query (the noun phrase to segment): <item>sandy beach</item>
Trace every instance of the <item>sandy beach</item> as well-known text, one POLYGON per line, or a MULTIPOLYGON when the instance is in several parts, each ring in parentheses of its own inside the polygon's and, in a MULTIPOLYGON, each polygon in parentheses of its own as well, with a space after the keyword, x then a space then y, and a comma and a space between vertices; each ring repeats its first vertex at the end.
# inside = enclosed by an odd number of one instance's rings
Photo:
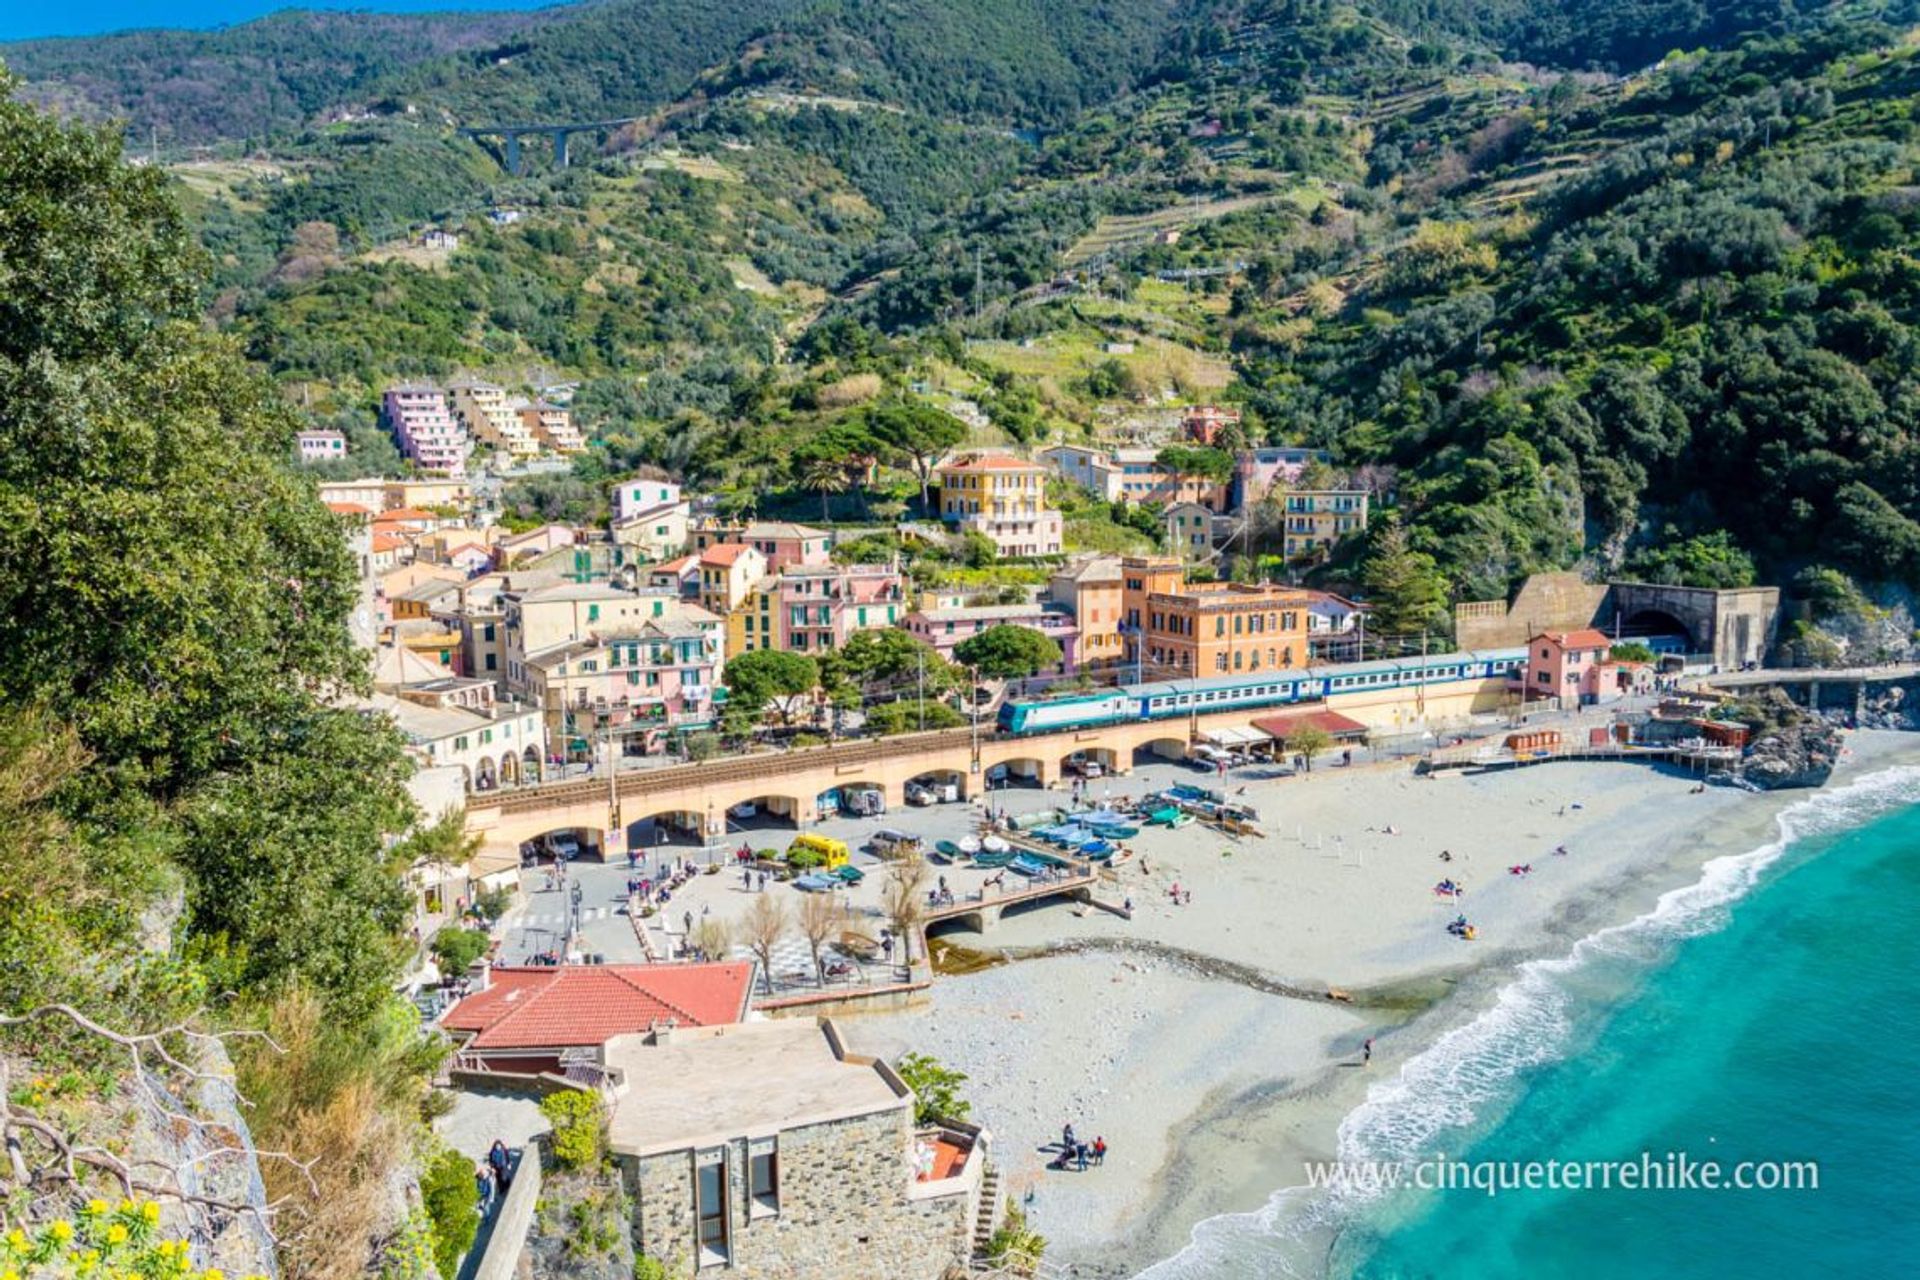
MULTIPOLYGON (((1317 769, 1310 778, 1228 778, 1261 813, 1262 838, 1234 841, 1200 826, 1142 832, 1113 892, 1133 898, 1133 920, 1055 904, 1008 916, 987 935, 953 934, 961 945, 1034 957, 937 982, 928 1007, 851 1021, 862 1044, 880 1053, 918 1048, 967 1073, 977 1118, 992 1131, 1012 1193, 1027 1198, 1033 1223, 1050 1241, 1049 1259, 1085 1276, 1129 1275, 1184 1246, 1195 1223, 1216 1214, 1257 1210, 1277 1189, 1300 1181, 1302 1159, 1331 1155, 1338 1121, 1382 1075, 1489 999, 1516 964, 1648 909, 1663 891, 1692 881, 1706 860, 1769 840, 1776 812, 1807 792, 1758 795, 1718 787, 1695 793, 1693 779, 1637 763, 1561 763, 1501 773, 1418 779, 1407 765, 1317 769), (1104 1136, 1113 1152, 1104 1167, 1080 1173, 1044 1169, 1064 1122, 1083 1137, 1104 1136), (1335 986, 1353 995, 1351 1004, 1273 994, 1283 984, 1318 993, 1335 986), (1478 941, 1450 937, 1445 924, 1462 913, 1477 927, 1478 941), (1435 895, 1434 884, 1449 876, 1467 890, 1458 900, 1435 895), (1361 1044, 1377 1036, 1373 1063, 1361 1066, 1361 1044), (1175 905, 1175 883, 1192 901, 1175 905)), ((1920 754, 1913 735, 1858 732, 1833 784, 1920 754)), ((1136 795, 1197 774, 1160 765, 1094 786, 1094 797, 1136 795)), ((1060 802, 1058 793, 1004 792, 992 799, 1015 812, 1060 802)))

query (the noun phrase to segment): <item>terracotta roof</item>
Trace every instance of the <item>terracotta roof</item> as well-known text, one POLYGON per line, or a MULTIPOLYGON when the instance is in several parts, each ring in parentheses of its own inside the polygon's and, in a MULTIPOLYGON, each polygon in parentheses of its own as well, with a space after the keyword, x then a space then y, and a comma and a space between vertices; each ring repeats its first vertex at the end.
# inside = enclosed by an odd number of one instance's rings
POLYGON ((737 1023, 744 1009, 754 966, 748 963, 652 965, 569 965, 556 967, 496 968, 490 975, 488 988, 459 1002, 442 1017, 443 1025, 452 1031, 473 1033, 471 1048, 500 1050, 556 1048, 602 1044, 614 1036, 639 1032, 669 1021, 687 1027, 737 1023))
POLYGON ((731 567, 745 554, 755 549, 743 543, 718 543, 701 552, 700 563, 722 567, 731 567))
POLYGON ((413 521, 431 521, 439 518, 432 513, 418 508, 406 507, 387 509, 379 515, 382 521, 400 520, 413 521))
POLYGON ((1612 643, 1611 639, 1598 629, 1586 628, 1571 631, 1551 632, 1544 632, 1534 638, 1546 638, 1562 649, 1609 648, 1612 643))
POLYGON ((943 471, 966 470, 1034 470, 1043 469, 1040 464, 1008 455, 986 454, 959 457, 942 464, 938 469, 943 471))
POLYGON ((369 507, 357 503, 328 501, 324 504, 336 514, 358 516, 370 516, 374 514, 369 507))
POLYGON ((401 535, 391 533, 381 532, 374 534, 371 540, 371 550, 375 552, 391 551, 409 545, 409 540, 401 535))
POLYGON ((647 571, 651 574, 662 574, 683 575, 698 564, 698 557, 688 554, 671 560, 649 566, 647 571))
POLYGON ((1298 729, 1311 725, 1321 729, 1334 739, 1365 737, 1367 725, 1335 712, 1323 709, 1298 711, 1252 720, 1252 727, 1277 739, 1283 739, 1298 729))

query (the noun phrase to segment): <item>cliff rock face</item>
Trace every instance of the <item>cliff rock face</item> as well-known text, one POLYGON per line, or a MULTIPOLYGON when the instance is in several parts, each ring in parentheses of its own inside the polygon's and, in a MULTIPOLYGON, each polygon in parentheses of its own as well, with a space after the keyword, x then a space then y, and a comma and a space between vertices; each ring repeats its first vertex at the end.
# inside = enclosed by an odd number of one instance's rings
POLYGON ((1842 740, 1840 730, 1817 718, 1810 717, 1769 730, 1754 742, 1745 762, 1744 775, 1748 781, 1766 790, 1800 787, 1819 787, 1827 781, 1838 758, 1842 740))
POLYGON ((1901 684, 1870 690, 1862 705, 1858 719, 1860 728, 1906 730, 1920 729, 1920 700, 1912 684, 1901 684))

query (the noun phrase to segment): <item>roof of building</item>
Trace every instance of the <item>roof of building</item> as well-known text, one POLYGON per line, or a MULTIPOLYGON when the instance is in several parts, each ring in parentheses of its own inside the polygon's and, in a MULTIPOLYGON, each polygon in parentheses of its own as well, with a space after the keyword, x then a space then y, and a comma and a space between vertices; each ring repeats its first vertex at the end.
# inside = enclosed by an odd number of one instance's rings
POLYGON ((1336 740, 1364 737, 1367 732, 1367 725, 1331 710, 1303 710, 1254 719, 1251 723, 1253 727, 1274 738, 1282 740, 1302 727, 1318 727, 1336 740))
POLYGON ((328 501, 324 504, 336 514, 354 516, 364 516, 371 517, 374 513, 372 509, 362 504, 347 502, 328 501))
POLYGON ((733 567, 744 555, 760 553, 756 549, 744 543, 726 542, 712 545, 701 553, 699 559, 701 564, 717 567, 733 567))
POLYGON ((638 599, 637 592, 605 582, 582 583, 563 581, 554 584, 528 587, 519 592, 522 603, 534 603, 560 601, 602 601, 620 599, 638 599))
POLYGON ((736 1023, 744 1013, 754 966, 743 962, 646 965, 575 965, 493 969, 486 989, 468 996, 446 1012, 441 1023, 451 1031, 473 1033, 469 1048, 507 1050, 599 1045, 617 1036, 628 1035, 666 1024, 697 1027, 736 1023))
POLYGON ((687 554, 674 559, 647 566, 647 573, 652 574, 670 574, 676 576, 681 576, 695 569, 700 562, 700 557, 693 554, 687 554))
POLYGON ((391 599, 412 603, 429 604, 459 591, 461 584, 457 579, 442 577, 431 577, 393 595, 391 599))
POLYGON ((419 508, 408 507, 386 509, 378 517, 379 522, 420 521, 432 521, 440 518, 433 513, 419 508))
POLYGON ((377 532, 372 535, 370 547, 372 551, 376 553, 395 550, 410 545, 409 540, 405 537, 399 534, 385 532, 377 532))
POLYGON ((992 621, 997 620, 1010 621, 1055 619, 1068 623, 1075 621, 1071 610, 1062 605, 1046 602, 1033 602, 1021 604, 958 607, 918 611, 916 616, 930 622, 992 621))
POLYGON ((784 1018, 736 1025, 676 1030, 657 1036, 628 1036, 607 1045, 607 1065, 622 1070, 629 1084, 620 1095, 610 1121, 610 1146, 617 1152, 634 1156, 679 1150, 748 1135, 768 1135, 896 1109, 911 1113, 912 1093, 883 1062, 848 1051, 837 1027, 828 1020, 784 1018))
POLYGON ((756 521, 745 526, 739 537, 739 541, 787 539, 791 538, 806 539, 826 537, 826 531, 813 527, 786 521, 756 521))
POLYGON ((691 505, 685 500, 674 502, 657 503, 642 509, 628 513, 615 522, 616 527, 624 528, 651 520, 655 520, 674 515, 686 515, 691 505))
POLYGON ((935 470, 942 471, 1005 470, 1036 470, 1043 469, 1039 463, 1004 454, 969 454, 957 456, 941 463, 935 470))
MULTIPOLYGON (((432 706, 403 699, 384 693, 375 693, 370 697, 355 700, 363 709, 387 715, 404 736, 414 745, 436 742, 475 732, 494 723, 492 718, 474 711, 452 706, 432 706)), ((436 669, 439 677, 444 678, 445 671, 436 669)))
POLYGON ((1537 634, 1533 639, 1546 639, 1563 649, 1608 648, 1612 643, 1611 639, 1598 629, 1591 628, 1561 631, 1548 631, 1537 634))
POLYGON ((404 646, 383 646, 377 654, 373 675, 375 687, 385 689, 430 682, 445 678, 445 669, 413 652, 404 646))
POLYGON ((1054 577, 1066 579, 1075 583, 1094 583, 1117 582, 1122 579, 1121 562, 1119 556, 1093 555, 1081 559, 1070 561, 1055 572, 1054 577))

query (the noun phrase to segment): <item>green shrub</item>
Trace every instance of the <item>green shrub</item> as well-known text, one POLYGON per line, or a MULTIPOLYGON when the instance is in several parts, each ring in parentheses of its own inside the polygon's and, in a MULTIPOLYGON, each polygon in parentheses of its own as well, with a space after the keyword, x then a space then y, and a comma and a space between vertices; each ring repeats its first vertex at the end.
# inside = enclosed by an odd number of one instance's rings
POLYGON ((929 1055, 909 1052, 898 1061, 896 1069, 902 1080, 914 1091, 916 1098, 916 1123, 923 1125, 942 1120, 965 1121, 970 1113, 970 1104, 959 1097, 959 1086, 969 1078, 958 1070, 944 1066, 929 1055))
POLYGON ((1036 1274, 1047 1245, 1046 1239, 1029 1228, 1023 1209, 1010 1197, 1007 1201, 1002 1224, 989 1239, 986 1249, 987 1258, 995 1266, 1016 1275, 1029 1276, 1036 1274))
POLYGON ((432 1225, 434 1258, 441 1276, 456 1276, 461 1261, 473 1243, 477 1230, 478 1191, 474 1164, 457 1151, 448 1150, 442 1152, 427 1168, 421 1180, 422 1203, 432 1225))
POLYGON ((473 963, 487 953, 491 942, 487 933, 448 924, 437 932, 431 944, 432 952, 443 973, 452 975, 462 973, 473 963))
POLYGON ((795 870, 806 871, 821 865, 824 861, 824 855, 812 848, 800 847, 787 850, 786 863, 795 870))
POLYGON ((634 1264, 633 1280, 668 1280, 669 1273, 664 1263, 655 1258, 643 1254, 636 1257, 634 1264))
POLYGON ((568 1089, 548 1096, 541 1103, 541 1111, 552 1126, 552 1142, 555 1161, 561 1169, 576 1170, 594 1167, 600 1162, 603 1150, 604 1120, 601 1102, 597 1094, 568 1089))

